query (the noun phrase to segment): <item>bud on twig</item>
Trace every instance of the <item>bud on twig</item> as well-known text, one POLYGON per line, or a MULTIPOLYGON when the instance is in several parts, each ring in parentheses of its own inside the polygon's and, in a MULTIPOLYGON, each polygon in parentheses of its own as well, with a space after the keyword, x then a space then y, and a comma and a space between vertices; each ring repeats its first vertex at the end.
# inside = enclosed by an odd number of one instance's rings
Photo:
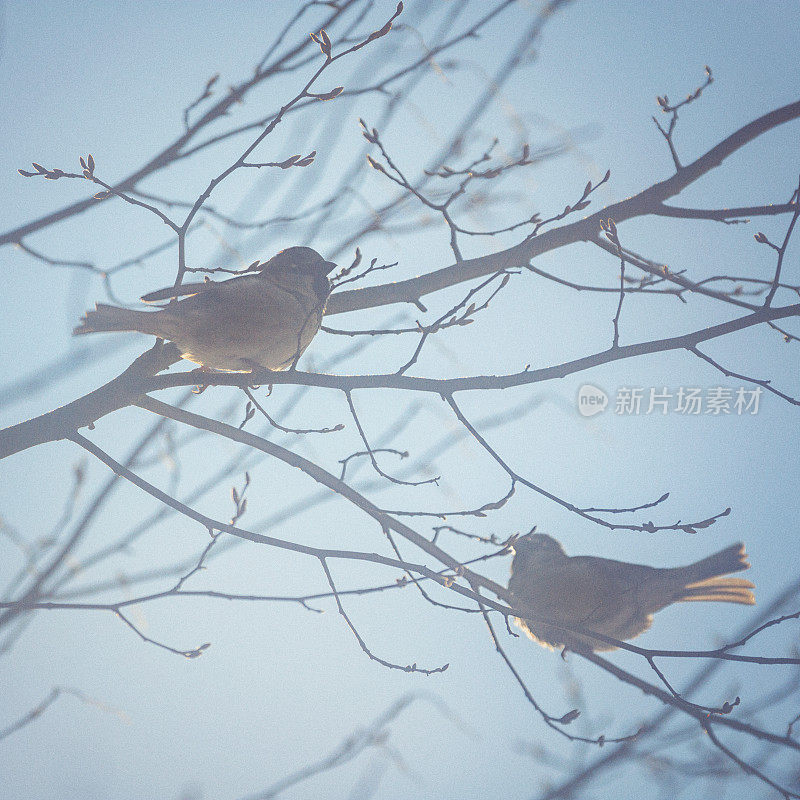
POLYGON ((344 90, 344 87, 339 86, 326 93, 317 94, 309 93, 308 96, 322 101, 326 101, 334 98, 341 94, 344 90))
POLYGON ((374 40, 382 37, 389 33, 392 28, 393 21, 402 13, 404 7, 402 2, 398 2, 395 13, 392 16, 380 29, 371 33, 365 42, 365 44, 374 40))
POLYGON ((368 162, 372 168, 381 173, 386 174, 385 168, 371 156, 367 155, 366 157, 368 162))
POLYGON ((318 34, 313 33, 309 34, 313 41, 319 45, 322 52, 328 60, 331 58, 331 53, 332 45, 328 35, 323 28, 318 34))

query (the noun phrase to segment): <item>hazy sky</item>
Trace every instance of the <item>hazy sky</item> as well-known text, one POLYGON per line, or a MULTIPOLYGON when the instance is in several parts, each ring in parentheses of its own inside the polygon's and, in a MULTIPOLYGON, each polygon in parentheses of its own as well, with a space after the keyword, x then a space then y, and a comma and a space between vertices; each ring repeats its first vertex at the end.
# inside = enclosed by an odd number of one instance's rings
MULTIPOLYGON (((74 687, 98 702, 65 696, 34 723, 0 744, 0 798, 234 798, 253 793, 322 756, 409 691, 421 695, 391 726, 390 743, 285 796, 363 797, 350 791, 367 775, 378 797, 530 797, 596 752, 565 743, 544 726, 493 649, 480 616, 434 608, 408 589, 349 600, 349 611, 374 652, 394 662, 451 668, 430 678, 386 669, 365 657, 330 601, 319 615, 292 604, 225 603, 187 597, 138 607, 131 616, 146 634, 177 648, 213 644, 199 659, 185 660, 143 642, 109 613, 39 612, 0 664, 0 730, 36 705, 55 686, 74 687), (553 755, 531 758, 535 746, 553 755)), ((560 539, 568 550, 667 566, 690 562, 739 539, 747 543, 759 605, 753 608, 688 604, 663 611, 640 643, 655 647, 711 647, 739 630, 797 574, 796 497, 798 470, 796 410, 773 395, 762 396, 758 414, 614 414, 619 392, 743 386, 683 352, 613 363, 572 379, 462 400, 465 411, 486 424, 490 440, 526 477, 580 506, 636 506, 671 491, 669 502, 650 513, 656 522, 703 519, 730 506, 733 513, 698 534, 607 532, 522 489, 509 505, 484 520, 448 518, 448 524, 499 538, 536 526, 560 539), (577 390, 588 383, 609 395, 609 409, 590 419, 576 413, 577 390)), ((533 148, 567 137, 573 145, 568 155, 508 179, 501 207, 464 217, 471 227, 507 224, 537 211, 548 217, 578 198, 586 180, 612 175, 591 208, 620 200, 671 174, 669 152, 651 120, 659 94, 677 100, 703 81, 705 63, 714 68, 715 84, 682 113, 675 141, 687 162, 761 114, 797 99, 796 47, 800 30, 796 2, 661 3, 576 1, 549 21, 531 57, 480 121, 472 156, 497 135, 499 153, 514 150, 524 131, 533 148)), ((114 181, 140 165, 181 132, 182 110, 217 71, 221 90, 246 77, 298 5, 293 2, 6 2, 0 20, 0 225, 3 231, 87 194, 82 182, 25 180, 15 171, 33 161, 71 171, 91 151, 105 180, 114 181)), ((100 281, 84 270, 49 267, 8 246, 0 251, 3 274, 0 363, 5 387, 91 346, 89 365, 42 391, 0 406, 3 427, 68 402, 114 377, 150 342, 141 336, 74 341, 69 333, 84 309, 107 297, 100 281)), ((522 274, 477 323, 436 336, 414 369, 416 375, 498 374, 565 361, 609 346, 617 296, 580 293, 522 274)), ((440 487, 377 488, 366 463, 353 473, 384 508, 471 509, 504 495, 508 480, 474 443, 461 440, 434 461, 428 450, 459 430, 440 399, 360 391, 354 399, 374 444, 407 450, 420 475, 442 474, 440 487), (414 422, 396 438, 392 426, 416 408, 414 422)), ((215 207, 247 218, 294 214, 336 187, 348 156, 362 148, 357 119, 377 122, 378 99, 366 95, 289 118, 261 152, 267 161, 317 149, 313 185, 281 183, 275 173, 238 176, 214 196, 215 207)), ((391 154, 414 177, 429 164, 539 6, 521 1, 451 56, 465 59, 459 70, 431 70, 384 133, 391 154)), ((380 532, 350 506, 284 466, 253 458, 246 527, 321 546, 385 551, 380 532)), ((697 278, 720 274, 771 276, 775 259, 752 238, 758 229, 781 241, 789 218, 775 217, 738 226, 646 219, 620 226, 625 245, 697 278)), ((554 713, 582 709, 576 732, 627 734, 658 707, 575 657, 567 662, 525 640, 505 638, 509 652, 543 705, 554 713)), ((80 572, 83 559, 160 509, 154 500, 122 485, 112 494, 75 561, 76 586, 199 556, 208 534, 191 521, 171 515, 103 570, 80 572)), ((675 201, 702 208, 786 202, 798 183, 797 122, 764 135, 675 201)), ((80 453, 69 441, 40 446, 0 464, 0 519, 31 542, 46 536, 58 522, 80 453)), ((310 243, 327 257, 354 229, 352 219, 393 195, 386 181, 374 174, 343 216, 315 229, 285 225, 249 235, 211 223, 189 241, 192 265, 239 267, 291 244, 310 243)), ((169 238, 167 229, 151 214, 109 203, 27 240, 52 257, 113 265, 169 238)), ((275 595, 326 590, 318 564, 241 542, 192 579, 193 587, 275 595)), ((333 470, 361 444, 337 392, 309 392, 297 403, 292 387, 278 387, 269 403, 285 424, 303 427, 347 423, 346 431, 327 437, 274 437, 333 470)), ((671 335, 738 316, 732 308, 700 299, 626 297, 620 331, 622 344, 671 335)), ((405 277, 452 264, 445 227, 410 204, 401 219, 413 232, 365 238, 361 249, 405 277)), ((797 346, 764 328, 708 345, 707 352, 733 370, 771 379, 797 396, 797 346)), ((148 479, 183 498, 239 450, 206 437, 187 444, 176 467, 154 446, 148 479)), ((179 165, 142 186, 155 193, 191 200, 248 140, 241 139, 179 165)), ((536 264, 576 281, 614 285, 619 273, 615 260, 586 245, 558 250, 536 264)), ((780 684, 788 669, 724 668, 698 699, 711 702, 780 684)), ((126 303, 174 279, 175 253, 171 250, 114 278, 113 290, 126 303)), ((88 436, 120 460, 152 419, 130 408, 101 420, 88 436)), ((419 31, 396 31, 400 58, 413 58, 454 4, 409 1, 403 19, 419 31)), ((410 357, 415 341, 400 337, 372 345, 346 362, 347 372, 391 371, 410 357)), ((310 66, 247 100, 232 122, 254 120, 289 98, 310 66)), ((414 323, 420 311, 390 307, 330 320, 335 327, 367 328, 414 323)), ((587 797, 621 797, 648 779, 641 767, 606 776, 587 797)), ((230 486, 243 480, 243 467, 193 505, 218 519, 231 515, 230 486)), ((339 588, 377 585, 397 577, 387 570, 337 563, 339 588)), ((244 405, 233 389, 217 389, 192 400, 193 409, 213 416, 234 402, 237 425, 244 405)), ((365 50, 319 87, 368 81, 376 66, 365 50)), ((303 363, 319 367, 353 342, 319 334, 303 363)), ((103 465, 89 462, 77 517, 107 477, 103 465)), ((785 653, 797 632, 787 626, 764 636, 759 652, 785 653)), ((21 556, 7 538, 0 538, 0 581, 17 573, 21 556)), ((430 321, 464 295, 463 286, 430 300, 430 321)), ((469 239, 464 255, 478 255, 517 239, 469 239)), ((448 539, 449 550, 464 560, 486 551, 466 540, 448 539)), ((480 2, 458 17, 453 32, 467 28, 485 8, 480 2)), ((786 257, 785 279, 798 283, 796 243, 786 257)), ((487 564, 486 575, 505 582, 508 558, 487 564)), ((670 662, 678 686, 698 665, 670 662)), ((378 2, 369 23, 380 25, 395 4, 378 2)), ((651 678, 631 654, 615 654, 616 661, 651 678)), ((295 39, 317 25, 310 15, 293 28, 295 39)), ((769 724, 779 730, 794 714, 783 708, 769 724)), ((141 589, 120 586, 104 596, 117 600, 141 589)), ((440 520, 424 518, 413 523, 426 536, 440 520)), ((756 796, 768 796, 761 783, 738 782, 756 796)))

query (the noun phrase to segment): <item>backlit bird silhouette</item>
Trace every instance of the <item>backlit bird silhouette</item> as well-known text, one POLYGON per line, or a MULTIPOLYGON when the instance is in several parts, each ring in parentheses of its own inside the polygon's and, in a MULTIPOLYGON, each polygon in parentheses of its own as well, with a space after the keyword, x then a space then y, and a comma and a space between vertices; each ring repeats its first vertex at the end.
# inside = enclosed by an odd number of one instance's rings
POLYGON ((328 275, 336 265, 309 247, 289 247, 263 263, 257 261, 244 272, 226 281, 186 284, 149 293, 142 298, 146 302, 169 300, 178 296, 191 295, 154 313, 101 304, 87 313, 74 331, 75 335, 113 331, 136 331, 169 340, 176 344, 183 358, 200 364, 205 370, 250 371, 254 369, 283 370, 293 367, 318 331, 331 288, 328 275))
POLYGON ((567 556, 559 542, 550 536, 530 533, 516 540, 508 587, 514 598, 541 619, 516 619, 516 623, 535 641, 547 647, 564 647, 576 651, 617 649, 613 644, 558 628, 558 624, 581 628, 623 641, 636 637, 651 626, 654 613, 673 603, 684 601, 715 601, 751 605, 755 603, 752 583, 743 579, 722 576, 749 568, 743 543, 737 543, 691 565, 673 568, 659 568, 590 556, 567 556))

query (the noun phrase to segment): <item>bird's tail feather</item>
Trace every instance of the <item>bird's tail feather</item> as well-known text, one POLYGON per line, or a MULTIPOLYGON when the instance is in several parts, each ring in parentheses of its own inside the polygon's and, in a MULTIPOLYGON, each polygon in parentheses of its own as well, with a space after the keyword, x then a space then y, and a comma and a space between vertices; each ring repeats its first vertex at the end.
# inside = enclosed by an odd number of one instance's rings
POLYGON ((755 598, 752 591, 754 584, 747 580, 739 578, 721 577, 712 577, 687 586, 678 600, 683 601, 705 601, 728 602, 749 605, 755 604, 755 598))
POLYGON ((94 332, 125 331, 135 331, 159 335, 155 329, 154 313, 134 310, 98 303, 95 310, 87 311, 79 325, 73 329, 73 335, 81 335, 94 332))
POLYGON ((690 566, 694 577, 692 584, 714 577, 748 569, 750 565, 747 560, 744 543, 736 543, 690 566))

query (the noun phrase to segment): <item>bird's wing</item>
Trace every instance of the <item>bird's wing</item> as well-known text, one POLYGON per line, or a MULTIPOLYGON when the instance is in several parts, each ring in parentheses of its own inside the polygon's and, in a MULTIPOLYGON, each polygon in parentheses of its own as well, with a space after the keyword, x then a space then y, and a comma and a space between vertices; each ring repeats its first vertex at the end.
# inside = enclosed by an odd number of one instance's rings
POLYGON ((648 567, 595 557, 577 556, 561 560, 533 573, 517 591, 518 596, 546 619, 574 625, 619 639, 630 638, 644 631, 651 625, 654 609, 651 596, 654 570, 648 567))
POLYGON ((199 325, 207 329, 210 320, 216 320, 215 329, 218 336, 225 337, 226 332, 235 338, 240 335, 250 337, 254 326, 261 330, 295 330, 298 318, 298 305, 288 303, 286 294, 265 283, 260 274, 252 273, 221 282, 209 284, 205 291, 195 294, 165 308, 163 312, 186 323, 199 325))
POLYGON ((658 576, 664 571, 652 567, 597 557, 585 556, 577 556, 569 559, 571 567, 576 573, 588 576, 586 592, 604 601, 604 607, 612 607, 622 603, 639 605, 643 611, 649 613, 658 609, 661 598, 653 595, 660 594, 658 576))
POLYGON ((563 564, 548 571, 546 583, 550 585, 551 592, 558 591, 559 597, 553 597, 557 608, 564 617, 576 622, 581 622, 591 628, 591 622, 605 617, 618 607, 620 596, 620 585, 621 571, 615 568, 615 562, 589 557, 572 557, 564 560, 563 564))
POLYGON ((671 588, 660 578, 663 571, 647 566, 600 558, 586 557, 576 557, 570 560, 576 562, 574 568, 591 576, 587 582, 587 602, 591 596, 596 597, 597 603, 592 613, 584 620, 585 627, 623 641, 637 636, 650 628, 655 612, 671 601, 671 588), (668 600, 665 592, 670 595, 668 600))
POLYGON ((214 287, 220 285, 214 282, 209 281, 189 284, 183 284, 179 286, 172 286, 157 290, 144 295, 140 299, 146 303, 150 303, 188 295, 194 295, 208 291, 214 287))
POLYGON ((189 312, 197 310, 204 310, 213 311, 217 310, 217 304, 221 289, 227 282, 208 282, 188 284, 177 287, 169 287, 146 295, 141 298, 144 302, 153 302, 176 297, 184 297, 179 303, 167 305, 163 310, 167 313, 180 317, 184 316, 189 312))
POLYGON ((242 281, 252 280, 260 275, 260 271, 252 270, 239 273, 223 281, 204 280, 204 281, 168 287, 148 293, 139 299, 147 303, 183 296, 188 296, 220 291, 224 294, 231 291, 231 287, 235 285, 237 292, 242 281))

